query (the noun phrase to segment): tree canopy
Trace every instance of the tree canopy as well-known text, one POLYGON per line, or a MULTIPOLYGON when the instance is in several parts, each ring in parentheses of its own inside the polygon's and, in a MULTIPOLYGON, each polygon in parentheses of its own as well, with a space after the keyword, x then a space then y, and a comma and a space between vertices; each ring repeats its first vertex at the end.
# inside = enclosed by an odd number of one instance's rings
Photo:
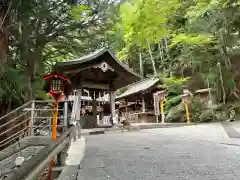
POLYGON ((0 11, 1 21, 1 26, 2 30, 0 34, 1 49, 0 52, 1 67, 0 80, 0 97, 3 114, 6 109, 12 109, 11 104, 15 107, 22 103, 35 98, 44 98, 45 94, 41 89, 42 83, 42 74, 49 72, 55 62, 67 60, 84 54, 104 46, 104 40, 106 36, 106 32, 110 27, 113 22, 111 16, 117 9, 117 5, 114 1, 108 0, 95 1, 89 0, 75 1, 57 0, 34 0, 30 1, 22 0, 8 0, 4 5, 0 11))
POLYGON ((41 74, 51 71, 52 65, 56 62, 78 57, 102 47, 108 47, 116 53, 119 59, 138 72, 143 71, 145 77, 153 75, 167 78, 180 77, 184 78, 189 76, 193 79, 200 76, 207 87, 207 80, 211 87, 216 90, 219 101, 224 102, 230 98, 239 99, 239 88, 237 79, 239 76, 237 68, 238 62, 231 59, 239 52, 240 3, 236 0, 203 0, 191 1, 169 0, 127 0, 123 1, 103 0, 33 0, 29 1, 23 0, 10 0, 5 2, 0 11, 1 23, 0 41, 1 45, 0 56, 1 67, 0 80, 0 97, 2 109, 12 109, 11 105, 15 106, 29 100, 36 98, 44 98, 44 94, 41 90, 41 74))
MULTIPOLYGON (((138 53, 142 54, 143 61, 146 74, 153 74, 153 72, 163 75, 172 76, 172 74, 177 74, 181 76, 190 76, 194 78, 196 75, 200 74, 205 82, 206 87, 208 79, 210 83, 210 86, 216 90, 220 101, 224 101, 228 98, 233 97, 239 99, 239 91, 237 85, 236 76, 237 72, 232 70, 234 65, 231 62, 231 57, 239 52, 239 18, 240 12, 239 8, 240 4, 238 1, 220 0, 222 1, 209 0, 187 1, 171 0, 167 1, 163 0, 149 0, 139 1, 132 0, 122 3, 120 10, 120 19, 117 24, 118 28, 117 34, 121 32, 122 41, 124 45, 117 50, 120 59, 128 59, 133 62, 138 63, 138 53), (147 65, 152 63, 152 67, 147 65), (187 74, 187 70, 192 72, 187 74)), ((139 65, 136 69, 139 71, 139 65)))

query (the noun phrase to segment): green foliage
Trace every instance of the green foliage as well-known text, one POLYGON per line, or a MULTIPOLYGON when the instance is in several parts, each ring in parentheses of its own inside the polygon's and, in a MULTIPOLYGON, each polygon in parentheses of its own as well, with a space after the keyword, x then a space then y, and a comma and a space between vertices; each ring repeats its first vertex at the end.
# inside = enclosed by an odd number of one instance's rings
POLYGON ((14 69, 10 67, 1 75, 0 80, 0 99, 1 103, 6 104, 10 104, 8 103, 14 102, 15 105, 20 105, 23 100, 24 96, 23 95, 26 88, 25 84, 27 83, 26 77, 22 71, 18 69, 14 69))
POLYGON ((70 16, 74 19, 77 20, 81 20, 89 17, 91 13, 91 12, 88 7, 87 5, 74 5, 74 7, 73 5, 69 11, 70 16))
MULTIPOLYGON (((140 47, 137 52, 141 52, 143 57, 145 70, 147 74, 153 73, 148 67, 151 57, 147 50, 148 43, 150 45, 156 66, 158 72, 163 72, 169 75, 177 69, 181 71, 183 77, 185 69, 190 69, 193 77, 198 73, 203 74, 203 79, 209 79, 210 85, 216 91, 218 96, 222 100, 230 96, 237 98, 239 91, 236 86, 234 79, 235 72, 232 72, 230 62, 231 55, 238 49, 240 49, 239 33, 240 17, 239 2, 223 0, 218 1, 214 0, 199 0, 195 2, 185 2, 174 0, 169 1, 155 0, 138 1, 132 0, 123 4, 121 8, 121 19, 119 28, 122 29, 125 46, 118 50, 121 57, 126 58, 135 63, 139 63, 137 60, 136 52, 132 51, 130 47, 140 47), (220 74, 218 67, 215 65, 220 62, 223 74, 220 74), (226 97, 223 96, 225 90, 226 97), (223 82, 219 81, 223 78, 223 82)), ((173 88, 181 89, 174 85, 173 88)))
POLYGON ((181 103, 171 108, 167 114, 166 118, 166 122, 186 122, 185 114, 185 110, 184 105, 185 104, 181 103))
POLYGON ((169 46, 171 48, 179 43, 181 43, 187 45, 195 45, 199 46, 208 44, 213 43, 213 36, 209 35, 198 35, 186 34, 180 33, 182 34, 173 35, 172 42, 169 46))
POLYGON ((170 109, 180 104, 181 102, 181 96, 179 95, 175 95, 177 96, 168 96, 164 105, 165 107, 165 111, 168 112, 169 112, 170 109))
POLYGON ((194 98, 193 98, 190 104, 191 108, 191 117, 192 121, 196 121, 195 122, 199 120, 199 116, 201 115, 204 108, 203 109, 203 104, 201 103, 200 98, 196 97, 194 98))
POLYGON ((166 90, 167 94, 165 103, 164 104, 166 113, 167 111, 168 113, 170 109, 177 106, 181 103, 181 95, 183 91, 183 83, 187 81, 190 78, 186 78, 168 77, 162 77, 160 82, 166 85, 166 90))
MULTIPOLYGON (((117 3, 110 0, 102 1, 88 1, 81 2, 61 0, 41 0, 23 1, 11 0, 11 7, 3 11, 8 12, 6 20, 1 28, 9 32, 0 35, 1 42, 6 40, 2 39, 6 37, 10 39, 4 48, 1 48, 0 57, 5 53, 8 53, 6 63, 1 65, 0 82, 0 102, 9 106, 23 103, 35 98, 42 99, 48 98, 42 90, 42 74, 51 72, 53 66, 56 62, 78 57, 107 45, 104 44, 107 30, 111 29, 113 23, 112 20, 117 7, 117 3), (4 52, 5 48, 8 52, 4 52)), ((5 19, 3 13, 1 19, 5 19)))
POLYGON ((168 94, 169 95, 178 95, 182 93, 183 89, 183 83, 187 81, 190 78, 185 78, 169 77, 164 77, 163 79, 162 77, 162 81, 165 85, 166 83, 168 94))
POLYGON ((180 5, 178 0, 171 0, 167 1, 159 0, 155 1, 151 0, 133 0, 132 3, 126 2, 122 4, 121 9, 121 21, 125 40, 128 44, 130 42, 134 42, 141 46, 141 47, 146 48, 148 43, 152 43, 157 42, 163 37, 168 36, 168 30, 166 29, 167 17, 170 16, 172 11, 177 11, 180 5), (161 6, 164 2, 165 6, 161 6))
POLYGON ((117 90, 116 95, 118 96, 125 92, 127 89, 127 87, 123 87, 123 88, 117 90))
POLYGON ((192 77, 201 73, 204 80, 208 79, 211 88, 215 89, 221 101, 225 90, 228 98, 239 93, 234 78, 236 73, 232 71, 230 60, 231 55, 240 48, 239 38, 240 16, 239 1, 215 0, 199 0, 195 1, 165 0, 131 0, 118 3, 110 0, 102 1, 91 1, 81 2, 61 0, 43 0, 21 1, 13 0, 10 10, 11 21, 5 24, 2 29, 8 29, 11 35, 7 46, 8 51, 7 62, 4 66, 0 78, 0 102, 7 102, 13 99, 20 102, 28 100, 37 96, 44 98, 40 89, 41 79, 41 74, 50 72, 54 63, 81 56, 88 52, 107 46, 116 53, 120 60, 127 64, 139 73, 139 54, 141 53, 144 69, 145 76, 153 75, 153 66, 156 66, 157 73, 166 74, 168 78, 162 78, 168 89, 167 107, 173 107, 179 103, 179 96, 182 92, 183 82, 187 81, 185 70, 190 69, 192 77), (180 74, 184 78, 173 77, 172 74, 180 74), (222 74, 220 72, 216 63, 220 63, 222 74))

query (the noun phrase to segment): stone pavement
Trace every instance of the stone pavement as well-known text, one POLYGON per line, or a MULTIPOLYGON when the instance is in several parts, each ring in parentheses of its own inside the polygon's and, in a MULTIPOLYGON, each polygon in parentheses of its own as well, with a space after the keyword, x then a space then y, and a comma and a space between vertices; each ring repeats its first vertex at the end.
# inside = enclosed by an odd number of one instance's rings
POLYGON ((71 142, 71 145, 67 153, 68 153, 68 156, 66 160, 66 164, 63 169, 61 173, 58 178, 58 180, 76 180, 76 179, 78 175, 78 171, 80 168, 80 164, 84 156, 85 150, 85 138, 83 137, 80 138, 82 139, 77 139, 76 142, 71 142))
MULTIPOLYGON (((85 138, 83 137, 70 147, 69 152, 69 156, 67 160, 67 168, 65 168, 65 175, 60 177, 59 180, 72 180, 77 178, 79 180, 101 180, 144 179, 158 179, 175 180, 179 179, 183 180, 212 179, 216 180, 227 179, 236 179, 240 175, 237 170, 240 166, 240 164, 237 160, 240 155, 239 151, 240 143, 240 139, 233 137, 229 137, 229 133, 236 132, 240 129, 240 123, 210 123, 187 126, 180 124, 176 127, 166 128, 162 127, 158 128, 152 128, 156 125, 150 125, 151 128, 144 128, 140 127, 138 132, 117 133, 122 130, 112 128, 108 129, 102 128, 83 130, 83 134, 87 135, 93 132, 111 132, 113 133, 96 136, 86 136, 87 141, 86 146, 86 153, 84 153, 85 149, 85 138), (78 166, 82 160, 81 167, 78 166), (228 132, 226 129, 228 126, 228 132)), ((134 126, 139 128, 139 125, 134 126)))
POLYGON ((156 133, 160 135, 176 135, 181 137, 185 137, 199 139, 209 141, 218 141, 216 142, 235 144, 235 145, 240 144, 240 121, 236 122, 219 122, 209 123, 197 124, 175 123, 164 124, 156 123, 145 123, 133 124, 127 127, 119 126, 112 128, 102 128, 86 129, 82 129, 82 135, 103 134, 114 132, 120 132, 133 131, 137 130, 146 133, 156 133))
POLYGON ((228 131, 226 131, 226 123, 217 122, 215 123, 208 123, 200 124, 192 126, 183 127, 167 129, 165 128, 160 130, 160 129, 145 130, 141 130, 141 132, 146 133, 155 133, 159 135, 163 135, 166 136, 170 135, 178 136, 184 138, 196 139, 206 141, 222 143, 236 145, 240 145, 240 139, 235 136, 233 137, 229 136, 229 133, 236 133, 240 135, 240 134, 236 129, 235 127, 236 123, 234 124, 229 123, 227 126, 228 126, 228 131))
POLYGON ((133 123, 133 124, 125 126, 124 126, 120 124, 115 126, 116 127, 108 128, 100 128, 86 129, 82 129, 81 132, 82 135, 100 134, 104 134, 110 132, 118 132, 135 130, 146 129, 163 128, 181 127, 195 125, 194 123, 187 124, 185 123, 163 123, 165 124, 157 123, 133 123))
POLYGON ((240 161, 238 160, 240 155, 238 146, 233 146, 219 143, 221 138, 217 138, 217 134, 222 134, 223 139, 225 136, 224 131, 216 127, 220 124, 210 124, 212 131, 203 125, 192 127, 185 127, 165 129, 158 129, 142 130, 138 132, 114 133, 96 136, 87 136, 86 145, 86 152, 78 176, 78 180, 121 180, 125 179, 130 180, 156 180, 160 179, 167 180, 235 180, 239 179, 240 174, 239 170, 240 166, 240 161), (207 137, 205 134, 207 130, 211 137, 207 137), (210 138, 210 141, 205 140, 210 138))
POLYGON ((239 134, 240 128, 239 129, 240 124, 239 121, 234 121, 236 122, 222 122, 222 126, 225 131, 228 135, 229 138, 240 138, 240 132, 239 134))

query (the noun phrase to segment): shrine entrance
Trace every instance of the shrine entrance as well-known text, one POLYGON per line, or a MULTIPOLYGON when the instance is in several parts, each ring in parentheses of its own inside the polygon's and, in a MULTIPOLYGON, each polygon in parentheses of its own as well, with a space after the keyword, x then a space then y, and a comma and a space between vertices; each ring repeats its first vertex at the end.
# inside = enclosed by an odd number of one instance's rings
POLYGON ((77 121, 82 113, 83 116, 82 110, 82 106, 86 107, 84 100, 85 93, 86 91, 92 108, 89 114, 91 117, 89 122, 92 122, 92 127, 87 127, 92 128, 98 127, 101 122, 110 122, 109 125, 113 125, 118 123, 118 120, 116 119, 115 106, 115 91, 118 89, 140 80, 140 76, 136 74, 130 69, 120 62, 117 59, 113 53, 106 49, 102 49, 93 53, 78 59, 73 60, 64 62, 57 63, 54 67, 54 72, 62 74, 68 77, 72 84, 72 92, 68 97, 75 96, 75 103, 77 100, 77 106, 72 108, 75 113, 77 121), (102 111, 100 108, 100 111, 98 107, 102 107, 102 111))

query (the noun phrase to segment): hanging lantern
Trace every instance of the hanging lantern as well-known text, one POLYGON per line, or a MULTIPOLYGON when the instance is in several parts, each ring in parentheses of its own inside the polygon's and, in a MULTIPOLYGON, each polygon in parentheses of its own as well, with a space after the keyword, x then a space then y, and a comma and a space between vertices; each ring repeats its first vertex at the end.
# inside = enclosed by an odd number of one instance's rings
POLYGON ((67 85, 71 83, 70 82, 67 78, 62 76, 58 74, 52 74, 44 76, 44 81, 45 79, 48 83, 49 88, 48 89, 49 94, 55 99, 61 99, 64 95, 64 91, 67 85))
POLYGON ((181 96, 182 102, 184 103, 188 103, 189 99, 189 94, 184 94, 182 95, 181 96))
POLYGON ((165 91, 160 91, 156 94, 158 94, 158 101, 161 102, 165 100, 165 91))
POLYGON ((187 103, 189 102, 190 98, 192 95, 192 94, 188 89, 184 89, 183 92, 182 96, 181 94, 182 102, 187 103))
POLYGON ((51 92, 57 94, 62 92, 63 90, 63 83, 61 78, 57 76, 54 76, 52 80, 51 81, 51 92))

